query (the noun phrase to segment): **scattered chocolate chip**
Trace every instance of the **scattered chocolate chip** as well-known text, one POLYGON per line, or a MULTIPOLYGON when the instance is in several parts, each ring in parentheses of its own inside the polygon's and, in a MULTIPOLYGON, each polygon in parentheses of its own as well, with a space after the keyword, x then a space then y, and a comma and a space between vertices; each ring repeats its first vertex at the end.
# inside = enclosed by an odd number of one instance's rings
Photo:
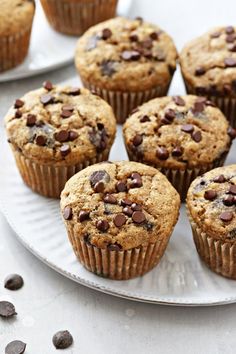
POLYGON ((164 117, 165 118, 161 118, 160 122, 162 125, 166 125, 171 124, 171 121, 167 119, 164 117))
POLYGON ((129 38, 132 42, 138 42, 139 39, 137 35, 135 34, 131 34, 129 38))
POLYGON ((212 180, 216 183, 223 183, 227 180, 226 179, 224 175, 220 175, 216 177, 212 180))
POLYGON ((229 43, 233 43, 235 39, 235 35, 231 34, 230 34, 226 36, 226 42, 229 43))
POLYGON ((73 215, 72 210, 72 208, 68 206, 66 206, 63 211, 63 216, 65 220, 71 220, 73 215))
POLYGON ((195 131, 197 132, 193 132, 191 136, 193 140, 197 143, 198 143, 202 140, 202 136, 201 131, 195 131))
POLYGON ((141 22, 142 23, 143 22, 143 18, 139 16, 138 16, 134 19, 137 21, 141 22))
POLYGON ((235 200, 234 196, 230 195, 229 195, 227 196, 223 199, 223 201, 224 205, 228 206, 232 206, 234 204, 234 200, 235 200))
POLYGON ((73 342, 73 338, 69 331, 65 330, 61 331, 59 331, 55 334, 54 335, 52 339, 53 345, 54 345, 56 349, 65 349, 69 348, 72 344, 73 342))
POLYGON ((109 183, 110 179, 110 175, 104 170, 99 170, 92 173, 89 178, 92 188, 94 188, 97 183, 101 181, 105 183, 109 183))
POLYGON ((185 102, 184 99, 179 96, 174 96, 173 98, 173 102, 174 101, 176 105, 181 106, 185 106, 185 102))
POLYGON ((51 91, 53 88, 53 86, 51 82, 49 81, 45 81, 43 84, 43 86, 46 90, 51 91))
POLYGON ((208 106, 216 107, 216 104, 209 100, 208 99, 205 103, 207 107, 208 106))
POLYGON ((224 61, 225 67, 236 67, 236 59, 235 59, 231 57, 227 58, 225 58, 224 61))
POLYGON ((206 104, 207 100, 207 98, 205 97, 199 96, 201 97, 197 97, 195 102, 199 103, 206 104))
POLYGON ((104 182, 102 181, 98 181, 94 186, 94 191, 97 193, 103 193, 105 188, 104 182))
POLYGON ((118 214, 114 217, 113 221, 116 227, 120 227, 124 225, 126 222, 126 218, 124 214, 120 213, 118 214))
POLYGON ((4 287, 9 290, 16 290, 21 289, 24 283, 23 279, 20 275, 16 274, 11 274, 7 276, 4 281, 4 287))
POLYGON ((230 194, 236 195, 236 185, 231 185, 228 192, 230 194))
POLYGON ((205 68, 201 67, 197 67, 199 68, 196 68, 195 73, 196 76, 200 76, 204 75, 206 71, 205 68))
POLYGON ((157 32, 153 32, 148 36, 153 40, 157 40, 159 37, 159 33, 157 32))
POLYGON ((125 206, 127 207, 124 207, 122 211, 123 211, 124 214, 130 217, 131 215, 132 217, 133 211, 129 206, 125 206))
POLYGON ((225 29, 226 34, 231 34, 235 32, 234 29, 234 27, 232 26, 227 26, 225 29))
POLYGON ((132 219, 135 223, 139 224, 143 223, 146 219, 146 218, 143 212, 139 211, 134 211, 132 215, 132 219))
POLYGON ((138 134, 136 134, 133 139, 132 142, 134 146, 138 146, 142 143, 143 139, 142 135, 138 134))
POLYGON ((64 111, 68 111, 73 112, 74 110, 74 106, 71 104, 66 104, 62 106, 62 110, 64 111))
POLYGON ((16 99, 16 100, 14 104, 14 108, 18 109, 19 108, 23 107, 24 105, 24 101, 20 100, 21 99, 16 99))
POLYGON ((97 229, 103 232, 107 231, 109 227, 109 225, 107 221, 105 220, 98 220, 96 223, 96 225, 97 229))
POLYGON ((236 52, 236 44, 231 43, 231 44, 228 45, 228 50, 232 52, 236 52))
POLYGON ((165 118, 171 122, 174 120, 176 115, 174 110, 172 109, 168 109, 165 113, 165 118))
POLYGON ((101 72, 103 76, 106 76, 111 77, 115 72, 116 74, 116 70, 117 62, 110 60, 103 60, 100 65, 101 67, 101 72))
POLYGON ((203 112, 205 108, 205 102, 204 102, 197 100, 196 100, 194 104, 194 106, 192 110, 193 115, 194 114, 198 114, 203 112))
POLYGON ((220 214, 220 219, 225 222, 228 222, 232 220, 233 218, 233 213, 231 212, 224 212, 220 214))
POLYGON ((143 183, 142 185, 142 180, 140 179, 133 179, 130 183, 130 188, 138 188, 142 187, 143 183))
POLYGON ((205 190, 204 197, 205 199, 210 201, 214 200, 217 196, 217 195, 216 191, 212 190, 207 190, 206 192, 205 190))
POLYGON ((69 140, 69 132, 66 130, 62 130, 56 133, 55 134, 55 139, 60 142, 65 142, 69 140))
POLYGON ((67 156, 71 151, 71 150, 70 146, 65 144, 66 145, 62 145, 60 148, 60 152, 63 157, 67 156))
POLYGON ((211 34, 211 38, 217 38, 222 34, 219 32, 215 32, 211 34))
POLYGON ((142 178, 140 174, 137 172, 133 172, 131 175, 131 179, 141 179, 142 178))
POLYGON ((116 197, 111 194, 106 194, 104 198, 103 199, 104 202, 110 204, 116 204, 117 202, 117 201, 116 197))
POLYGON ((73 96, 75 96, 80 95, 81 91, 80 88, 76 87, 72 87, 69 91, 69 94, 73 96))
POLYGON ((186 124, 182 126, 181 125, 181 129, 183 132, 191 134, 194 130, 194 126, 191 124, 186 124))
POLYGON ((131 206, 132 205, 132 201, 130 199, 126 198, 121 200, 121 205, 124 206, 131 206))
POLYGON ((73 113, 73 112, 69 110, 65 110, 63 109, 61 113, 61 117, 64 118, 69 118, 73 113))
POLYGON ((158 147, 156 151, 156 155, 158 159, 163 160, 167 160, 169 156, 169 154, 168 150, 164 147, 158 147))
POLYGON ((127 50, 123 52, 122 51, 121 58, 126 61, 135 60, 139 60, 141 56, 139 52, 134 50, 133 51, 129 51, 127 50))
POLYGON ((126 185, 127 184, 121 181, 118 181, 116 184, 116 188, 118 192, 125 192, 127 188, 126 185))
POLYGON ((32 114, 28 114, 27 116, 26 125, 30 127, 34 126, 36 122, 36 115, 32 114))
POLYGON ((18 340, 17 340, 10 342, 5 348, 5 354, 23 354, 25 351, 26 347, 26 343, 23 342, 18 340))
POLYGON ((15 113, 15 118, 21 118, 22 117, 22 113, 18 108, 15 113))
POLYGON ((141 42, 140 43, 141 46, 146 49, 151 49, 153 47, 153 43, 151 39, 146 39, 148 40, 145 40, 141 42))
POLYGON ((81 210, 79 213, 78 218, 80 222, 82 222, 89 219, 90 213, 87 211, 81 210))
POLYGON ((231 127, 229 127, 227 132, 231 139, 235 139, 236 137, 236 129, 235 129, 231 127))
POLYGON ((110 244, 106 247, 111 251, 121 251, 122 249, 122 248, 119 244, 115 243, 114 244, 110 244))
POLYGON ((35 140, 35 141, 38 146, 45 146, 47 142, 47 138, 46 137, 42 135, 38 135, 35 140))
POLYGON ((183 148, 179 146, 176 146, 172 151, 172 156, 177 157, 178 157, 182 156, 183 152, 183 148))
POLYGON ((15 308, 13 304, 7 301, 0 301, 0 317, 9 318, 17 314, 15 310, 15 308))
POLYGON ((146 122, 150 122, 150 118, 146 115, 144 115, 140 118, 140 122, 142 123, 146 122))
POLYGON ((142 210, 142 206, 140 204, 136 203, 132 203, 131 208, 133 211, 141 211, 142 210))
POLYGON ((49 94, 45 94, 41 96, 40 99, 41 103, 44 105, 45 105, 49 104, 53 102, 53 96, 49 94))
POLYGON ((73 141, 77 139, 78 137, 78 133, 74 131, 69 131, 69 136, 68 140, 71 141, 73 141))

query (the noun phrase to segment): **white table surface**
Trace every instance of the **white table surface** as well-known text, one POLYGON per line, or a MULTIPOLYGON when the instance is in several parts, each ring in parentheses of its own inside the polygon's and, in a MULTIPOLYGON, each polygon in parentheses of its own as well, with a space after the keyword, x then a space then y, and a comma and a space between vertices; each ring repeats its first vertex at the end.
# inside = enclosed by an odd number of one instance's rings
MULTIPOLYGON (((207 308, 183 308, 152 305, 137 303, 105 295, 78 285, 58 274, 43 264, 32 255, 15 239, 14 234, 0 213, 0 299, 10 300, 14 303, 19 314, 15 320, 6 321, 0 320, 0 354, 4 353, 5 345, 12 340, 21 339, 27 343, 26 354, 52 354, 56 352, 51 343, 52 336, 57 330, 64 329, 70 330, 74 338, 74 346, 63 352, 73 354, 116 354, 125 353, 150 354, 154 353, 167 354, 171 353, 192 354, 235 354, 236 338, 236 305, 231 305, 207 308), (3 278, 11 272, 18 272, 24 277, 25 285, 22 289, 16 292, 7 291, 3 286, 3 278)), ((221 1, 168 0, 163 1, 149 0, 134 0, 132 16, 140 15, 151 21, 158 23, 174 37, 179 50, 185 41, 205 30, 209 27, 219 24, 236 24, 236 4, 234 0, 221 1)), ((38 87, 45 79, 49 79, 56 83, 76 76, 73 65, 52 73, 33 78, 0 85, 0 117, 2 118, 11 103, 27 91, 38 87)), ((175 79, 171 90, 176 93, 183 93, 182 88, 178 86, 175 79)))

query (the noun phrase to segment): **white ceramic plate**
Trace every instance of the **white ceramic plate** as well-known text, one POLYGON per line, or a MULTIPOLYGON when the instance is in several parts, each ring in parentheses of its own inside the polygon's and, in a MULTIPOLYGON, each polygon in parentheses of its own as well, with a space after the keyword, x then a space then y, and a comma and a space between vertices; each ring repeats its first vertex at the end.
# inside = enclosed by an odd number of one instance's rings
MULTIPOLYGON (((22 64, 13 69, 0 74, 0 82, 11 81, 32 76, 61 67, 73 61, 75 46, 77 41, 77 37, 69 36, 61 34, 53 30, 49 25, 44 14, 39 0, 36 0, 36 12, 32 32, 31 42, 28 56, 22 64)), ((128 15, 132 0, 120 0, 118 6, 118 14, 123 15, 128 15)))

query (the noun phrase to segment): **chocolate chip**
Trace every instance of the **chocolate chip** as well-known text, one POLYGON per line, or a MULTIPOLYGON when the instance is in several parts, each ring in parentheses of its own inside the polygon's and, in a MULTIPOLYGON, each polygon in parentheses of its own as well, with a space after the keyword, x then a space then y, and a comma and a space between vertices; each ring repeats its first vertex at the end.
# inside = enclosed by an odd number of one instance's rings
POLYGON ((182 126, 181 125, 181 129, 183 132, 191 134, 194 130, 194 126, 191 124, 186 124, 182 126))
POLYGON ((106 247, 111 251, 121 251, 122 249, 122 248, 119 244, 115 243, 114 244, 110 244, 106 247))
POLYGON ((232 52, 236 52, 236 44, 232 44, 232 43, 228 45, 228 50, 232 52))
POLYGON ((89 178, 90 183, 92 187, 93 188, 99 181, 103 181, 105 183, 109 183, 110 179, 110 175, 104 170, 99 170, 92 173, 89 178))
POLYGON ((113 221, 116 227, 120 227, 124 225, 126 222, 126 218, 124 214, 120 213, 118 214, 114 217, 113 221))
POLYGON ((49 81, 45 81, 43 84, 43 86, 46 90, 51 91, 53 88, 53 86, 51 82, 49 81))
POLYGON ((16 274, 11 274, 7 276, 4 281, 4 287, 9 290, 16 290, 21 289, 24 283, 23 279, 20 275, 16 274))
POLYGON ((235 195, 236 195, 236 185, 231 185, 229 189, 228 193, 235 195))
POLYGON ((156 155, 158 159, 163 160, 167 160, 169 156, 169 154, 168 150, 164 147, 158 147, 156 151, 156 155))
POLYGON ((229 127, 227 131, 227 132, 231 139, 235 139, 236 137, 236 129, 235 129, 231 127, 229 127))
POLYGON ((110 60, 103 60, 100 65, 101 67, 101 72, 103 76, 106 76, 111 77, 115 72, 116 74, 116 70, 117 62, 110 60))
POLYGON ((55 334, 54 335, 52 339, 53 345, 54 345, 56 349, 65 349, 69 348, 72 344, 73 342, 73 338, 69 331, 65 330, 61 331, 59 331, 55 334))
POLYGON ((236 67, 236 59, 235 59, 231 57, 229 58, 225 58, 224 61, 225 67, 236 67))
POLYGON ((130 217, 131 215, 132 217, 133 211, 129 206, 125 206, 127 207, 124 207, 122 211, 123 211, 124 214, 130 217))
POLYGON ((116 184, 116 188, 118 192, 125 192, 127 188, 126 185, 127 184, 121 181, 118 181, 116 184))
POLYGON ((223 200, 224 205, 228 206, 232 206, 233 205, 235 200, 234 196, 230 195, 226 196, 223 200))
POLYGON ((206 70, 202 67, 197 67, 195 71, 195 75, 197 76, 201 76, 205 74, 206 70))
POLYGON ((216 177, 212 180, 216 183, 223 183, 227 180, 226 179, 224 175, 220 175, 216 177))
POLYGON ((61 117, 64 118, 69 118, 73 113, 73 112, 69 110, 65 110, 63 109, 61 113, 61 117))
POLYGON ((81 210, 79 213, 78 218, 80 222, 82 222, 89 219, 90 213, 87 211, 81 210))
POLYGON ((139 60, 141 56, 139 52, 134 50, 133 51, 129 51, 127 50, 123 52, 122 51, 121 58, 126 61, 135 60, 139 60))
POLYGON ((222 34, 219 32, 215 32, 211 34, 211 38, 217 38, 222 34))
POLYGON ((172 109, 168 109, 165 113, 165 118, 171 122, 174 120, 176 115, 174 110, 172 109))
POLYGON ((132 201, 130 199, 126 198, 121 200, 121 205, 124 206, 131 206, 132 205, 132 201))
POLYGON ((105 220, 98 220, 96 223, 96 225, 97 229, 103 232, 107 231, 109 227, 109 225, 107 221, 105 220))
POLYGON ((131 179, 141 179, 142 178, 140 174, 137 172, 133 172, 131 175, 131 179))
POLYGON ((205 190, 204 197, 205 199, 210 201, 214 200, 217 196, 217 195, 216 191, 212 190, 207 190, 206 192, 205 190))
POLYGON ((98 181, 94 186, 94 191, 97 193, 103 193, 105 188, 104 182, 102 181, 98 181))
POLYGON ((207 98, 205 97, 200 97, 202 96, 198 97, 197 97, 195 102, 205 104, 207 103, 207 98))
POLYGON ((140 118, 140 122, 142 123, 146 122, 150 122, 150 118, 146 115, 144 115, 140 118))
POLYGON ((45 146, 47 142, 47 138, 46 137, 42 135, 38 135, 35 140, 35 141, 38 146, 45 146))
POLYGON ((15 308, 13 304, 7 301, 0 301, 0 317, 9 318, 17 314, 15 310, 15 308))
POLYGON ((55 139, 60 142, 65 142, 69 140, 69 132, 66 130, 62 130, 56 133, 55 134, 55 139))
POLYGON ((134 146, 138 146, 142 143, 143 139, 142 135, 138 134, 136 134, 133 139, 132 142, 134 146))
POLYGON ((233 213, 231 212, 224 212, 220 214, 220 219, 225 222, 228 222, 232 220, 233 218, 233 213))
POLYGON ((177 157, 178 157, 182 156, 183 152, 183 148, 179 146, 176 146, 172 151, 172 156, 177 157))
POLYGON ((145 40, 141 42, 140 43, 141 46, 146 49, 151 49, 153 46, 152 40, 150 39, 146 39, 148 40, 145 40))
POLYGON ((63 211, 63 216, 65 220, 71 220, 73 215, 72 210, 72 208, 68 206, 66 206, 63 211))
POLYGON ((68 111, 73 112, 74 110, 74 106, 71 104, 66 104, 62 106, 62 110, 64 111, 68 111))
POLYGON ((34 126, 36 122, 36 116, 33 114, 28 114, 27 116, 26 125, 30 127, 34 126))
POLYGON ((141 211, 142 210, 142 206, 140 204, 136 203, 132 203, 131 208, 133 211, 141 211))
POLYGON ((226 42, 229 43, 233 43, 235 39, 235 35, 231 34, 230 34, 226 36, 226 42))
POLYGON ((61 146, 60 148, 60 152, 63 157, 67 156, 71 151, 71 150, 70 146, 65 144, 66 145, 61 146))
POLYGON ((130 184, 130 188, 138 188, 142 187, 142 181, 139 179, 133 179, 130 184))
POLYGON ((197 132, 193 132, 191 136, 194 141, 198 143, 202 140, 202 136, 201 131, 195 131, 197 132))
POLYGON ((45 94, 41 96, 40 99, 41 103, 44 105, 46 105, 53 102, 53 96, 49 94, 45 94))
POLYGON ((139 39, 137 35, 135 34, 131 34, 129 38, 132 42, 137 42, 139 39))
POLYGON ((69 136, 68 140, 71 141, 73 141, 77 139, 78 137, 78 133, 74 131, 69 131, 69 136))
POLYGON ((199 101, 197 100, 194 104, 194 106, 192 110, 193 115, 194 114, 198 114, 203 112, 205 108, 205 102, 199 101))
POLYGON ((135 211, 132 215, 132 219, 135 223, 139 224, 143 223, 146 219, 146 218, 143 212, 139 211, 135 211))
POLYGON ((157 32, 153 32, 148 36, 153 40, 157 40, 159 37, 159 33, 157 32))
POLYGON ((26 347, 26 343, 23 342, 18 340, 17 340, 10 342, 5 348, 5 354, 23 354, 25 351, 26 347))
POLYGON ((20 100, 21 99, 16 99, 16 100, 14 104, 14 108, 18 109, 19 108, 23 107, 24 105, 24 101, 20 100))
POLYGON ((22 117, 22 113, 18 108, 15 113, 15 118, 21 118, 22 117))
POLYGON ((207 107, 208 106, 216 107, 216 104, 209 100, 208 99, 205 103, 207 107))
POLYGON ((110 204, 116 204, 117 202, 117 201, 116 197, 111 194, 106 194, 104 198, 103 199, 104 202, 110 204))
POLYGON ((75 96, 80 95, 81 91, 80 88, 76 87, 72 87, 69 91, 69 94, 73 96, 75 96))
POLYGON ((225 28, 225 32, 228 34, 231 34, 235 32, 234 29, 234 27, 232 26, 228 26, 225 28))
POLYGON ((102 30, 102 33, 101 38, 104 40, 106 40, 112 36, 112 31, 108 28, 106 28, 102 30))
POLYGON ((143 22, 143 18, 141 16, 137 16, 135 19, 135 20, 140 22, 141 24, 143 22))
POLYGON ((181 106, 185 106, 185 102, 184 99, 179 96, 174 96, 173 98, 173 102, 174 101, 176 105, 181 106))

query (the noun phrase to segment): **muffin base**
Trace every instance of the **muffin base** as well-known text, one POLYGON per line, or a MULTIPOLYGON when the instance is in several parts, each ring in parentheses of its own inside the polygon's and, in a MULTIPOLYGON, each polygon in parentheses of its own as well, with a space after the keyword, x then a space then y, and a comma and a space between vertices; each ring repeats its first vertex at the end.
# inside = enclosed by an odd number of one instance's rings
POLYGON ((53 0, 41 0, 41 3, 45 12, 47 18, 50 24, 55 30, 65 34, 74 35, 80 35, 84 33, 88 28, 98 23, 106 20, 115 16, 117 4, 118 0, 101 0, 79 1, 53 0))
POLYGON ((93 85, 87 82, 82 79, 83 85, 91 91, 95 93, 109 103, 112 107, 118 124, 124 123, 133 109, 146 102, 153 98, 158 97, 164 96, 168 93, 169 85, 164 87, 158 86, 148 90, 136 92, 132 92, 110 91, 105 89, 101 89, 100 87, 93 85))
POLYGON ((72 225, 67 225, 68 236, 76 256, 82 265, 91 272, 97 275, 115 280, 127 280, 136 277, 141 276, 149 271, 158 264, 164 253, 171 235, 160 240, 155 243, 144 246, 137 247, 129 250, 117 251, 105 249, 100 249, 80 239, 76 234, 72 225))
POLYGON ((236 280, 236 242, 232 243, 226 242, 219 240, 215 239, 211 236, 202 231, 194 221, 191 216, 189 212, 187 212, 190 222, 193 234, 193 238, 198 253, 201 258, 210 269, 215 272, 225 277, 230 278, 236 280))
POLYGON ((76 173, 88 166, 102 161, 107 161, 109 154, 109 150, 105 150, 104 152, 98 155, 94 158, 81 163, 69 166, 58 166, 41 164, 27 158, 21 153, 17 151, 13 151, 16 163, 22 178, 26 185, 36 192, 46 197, 55 198, 60 198, 61 191, 62 191, 68 179, 70 178, 76 173))
POLYGON ((31 32, 31 25, 29 28, 14 35, 8 36, 0 37, 0 72, 8 70, 17 66, 22 63, 27 55, 29 47, 31 32))

